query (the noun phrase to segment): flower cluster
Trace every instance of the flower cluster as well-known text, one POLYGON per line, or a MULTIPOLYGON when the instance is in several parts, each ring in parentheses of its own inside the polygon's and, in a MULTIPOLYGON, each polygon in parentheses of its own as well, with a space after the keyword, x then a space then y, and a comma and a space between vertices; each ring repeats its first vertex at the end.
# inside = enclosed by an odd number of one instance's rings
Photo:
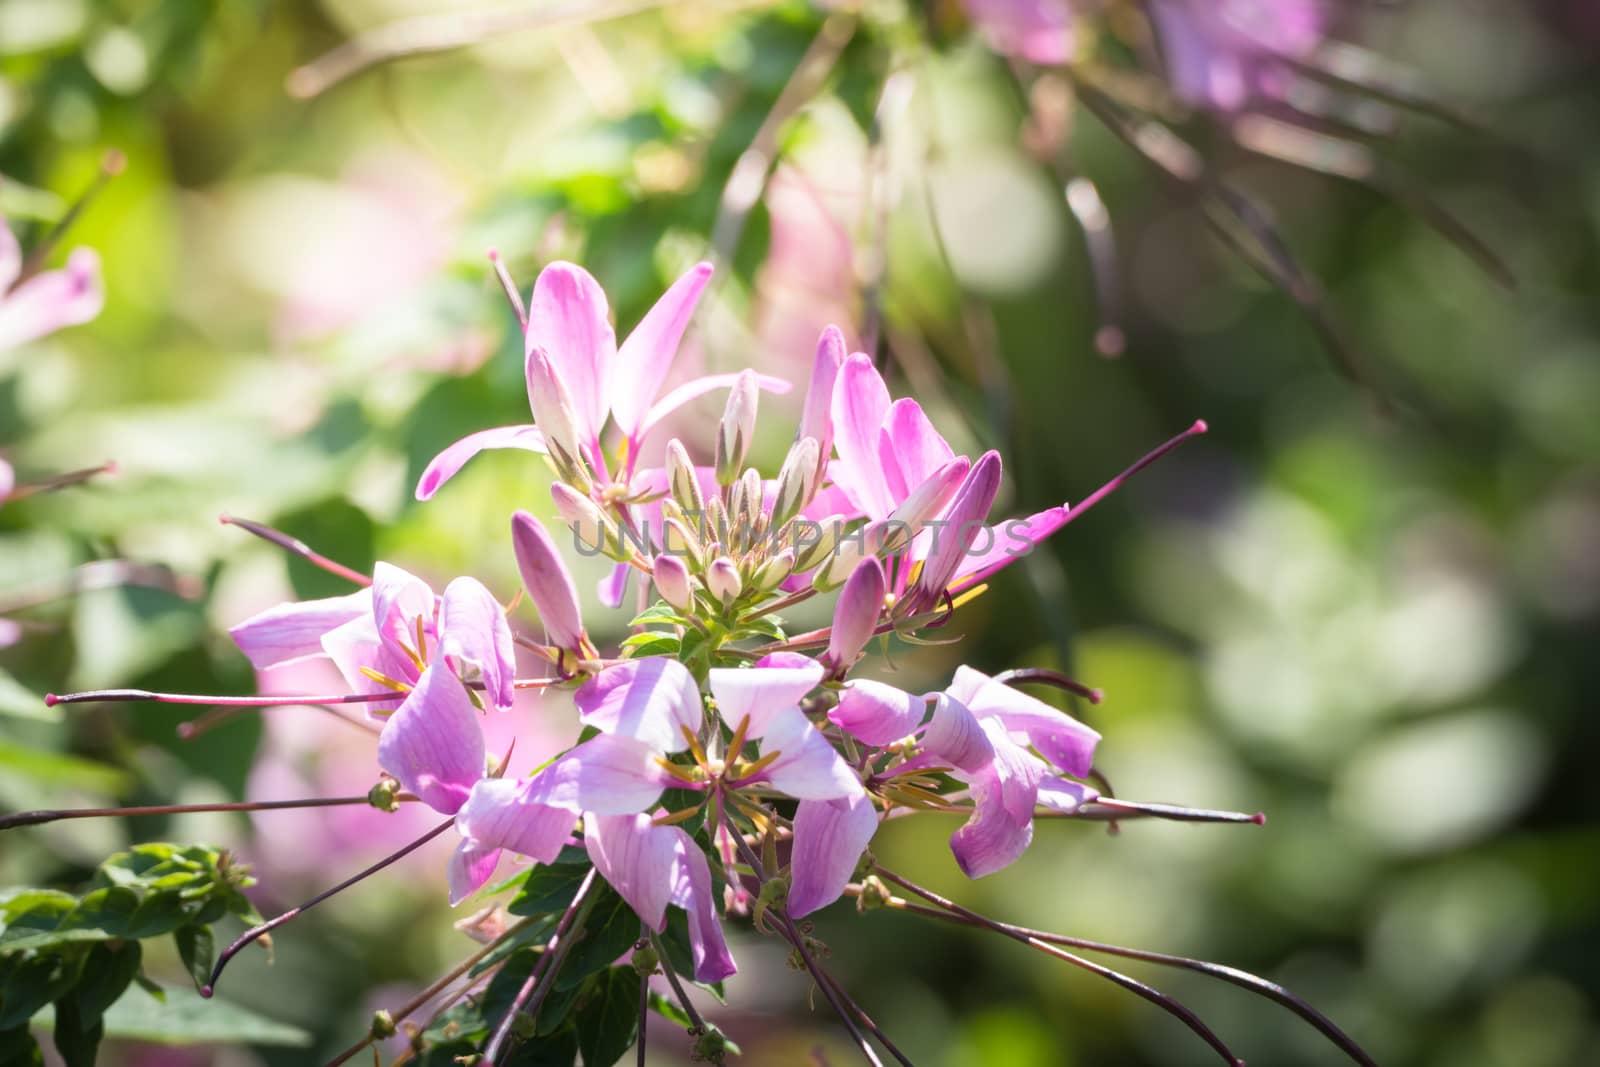
MULTIPOLYGON (((687 977, 716 984, 739 970, 722 930, 726 916, 752 915, 757 928, 785 939, 873 1062, 878 1062, 860 1023, 902 1062, 909 1062, 821 967, 805 917, 849 894, 862 906, 913 907, 888 889, 897 884, 935 904, 939 918, 973 915, 882 868, 869 849, 884 821, 929 810, 965 816, 949 843, 958 866, 974 879, 1004 869, 1029 847, 1036 818, 1167 818, 1260 823, 1260 816, 1130 802, 1113 796, 1093 765, 1099 733, 1018 685, 1045 682, 1097 702, 1100 694, 1050 670, 1018 670, 995 676, 961 665, 943 689, 918 693, 857 674, 874 638, 912 640, 944 623, 1018 552, 1000 542, 989 516, 1002 479, 999 455, 959 456, 913 399, 895 399, 868 355, 849 353, 838 329, 823 331, 792 446, 771 478, 749 463, 761 390, 787 386, 749 373, 702 378, 657 398, 710 267, 697 265, 674 284, 619 349, 600 287, 582 268, 560 262, 544 269, 524 310, 527 386, 535 424, 483 430, 449 447, 428 465, 416 494, 425 501, 479 449, 510 447, 543 454, 553 472, 552 499, 577 545, 596 546, 617 561, 601 596, 616 605, 634 582, 641 608, 617 655, 604 654, 591 637, 557 538, 526 510, 510 516, 511 539, 524 588, 543 626, 542 640, 521 631, 513 609, 473 577, 457 577, 438 595, 422 580, 386 562, 359 576, 262 526, 231 519, 360 584, 350 595, 277 606, 235 626, 231 636, 258 669, 321 655, 335 664, 352 691, 335 697, 280 697, 256 702, 362 704, 378 733, 371 804, 421 803, 446 817, 422 841, 453 830, 458 841, 447 875, 452 905, 484 888, 507 851, 541 867, 580 860, 587 870, 530 976, 482 1050, 492 1063, 547 993, 601 880, 640 921, 641 974, 660 966, 676 988, 677 968, 652 947, 680 908, 688 942, 687 977), (518 690, 570 689, 584 729, 574 745, 529 773, 516 773, 513 753, 488 753, 481 721, 513 711, 518 690), (710 462, 697 463, 679 439, 650 452, 649 431, 689 397, 729 389, 710 462), (801 601, 837 591, 830 627, 790 634, 781 614, 801 601), (540 677, 517 678, 518 648, 547 664, 540 677), (825 533, 801 539, 801 522, 825 533)), ((1026 517, 1007 529, 1029 545, 1050 536, 1203 424, 1198 422, 1083 501, 1026 517)), ((327 894, 250 930, 218 957, 212 983, 235 952, 327 894)), ((726 1048, 684 1000, 706 1057, 719 1059, 726 1048)), ((1226 1047, 1196 1019, 1148 991, 1221 1052, 1226 1047)), ((51 699, 185 699, 122 691, 51 699)), ((1350 1048, 1338 1028, 1312 1012, 1323 1031, 1350 1048)))

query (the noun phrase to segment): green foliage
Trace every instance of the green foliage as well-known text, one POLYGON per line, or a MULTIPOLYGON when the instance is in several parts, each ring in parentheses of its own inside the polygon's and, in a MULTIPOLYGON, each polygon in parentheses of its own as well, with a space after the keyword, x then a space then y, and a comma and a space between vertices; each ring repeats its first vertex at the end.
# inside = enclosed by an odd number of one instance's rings
POLYGON ((226 851, 201 845, 145 844, 111 856, 98 869, 81 897, 57 890, 19 889, 0 897, 0 1032, 27 1056, 29 1020, 53 1002, 55 1047, 70 1067, 89 1066, 106 1031, 104 1015, 141 974, 142 940, 173 934, 181 957, 199 986, 208 978, 215 943, 209 926, 229 914, 254 923, 261 919, 242 891, 255 881, 226 851))

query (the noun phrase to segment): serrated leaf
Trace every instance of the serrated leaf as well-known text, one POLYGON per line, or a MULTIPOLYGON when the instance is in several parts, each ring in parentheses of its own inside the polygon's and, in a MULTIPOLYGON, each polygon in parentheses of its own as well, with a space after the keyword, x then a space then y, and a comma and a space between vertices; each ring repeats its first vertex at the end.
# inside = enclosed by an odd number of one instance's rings
POLYGON ((577 1012, 575 1020, 584 1067, 611 1067, 636 1042, 639 1022, 640 975, 631 967, 612 967, 598 975, 591 984, 587 998, 577 1012))

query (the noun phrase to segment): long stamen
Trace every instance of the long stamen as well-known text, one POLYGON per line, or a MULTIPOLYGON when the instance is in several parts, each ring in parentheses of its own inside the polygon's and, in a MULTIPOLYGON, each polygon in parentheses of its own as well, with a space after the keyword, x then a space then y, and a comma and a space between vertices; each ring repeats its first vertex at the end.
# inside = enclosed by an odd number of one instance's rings
MULTIPOLYGON (((247 707, 222 707, 213 709, 193 719, 178 724, 175 731, 180 740, 191 741, 255 709, 247 707)), ((380 733, 380 728, 370 722, 345 715, 326 705, 308 705, 327 714, 337 720, 365 733, 380 733)))
POLYGON ((1018 929, 1007 929, 1005 925, 964 908, 875 864, 876 874, 960 916, 966 917, 977 924, 1035 948, 1112 981, 1160 1007, 1180 1020, 1209 1045, 1232 1067, 1244 1067, 1244 1063, 1193 1011, 1169 996, 1126 975, 1057 947, 1018 929))
POLYGON ((1102 702, 1104 695, 1101 689, 1088 686, 1058 671, 1044 668, 1025 668, 1005 671, 995 676, 994 680, 1010 686, 1017 683, 1037 683, 1051 685, 1084 698, 1092 704, 1098 704, 1102 702))
POLYGON ((363 586, 372 586, 372 579, 316 552, 302 541, 276 529, 257 522, 224 514, 218 518, 222 524, 236 526, 285 550, 328 572, 363 586))
POLYGON ((155 702, 171 704, 248 708, 305 705, 328 705, 355 704, 396 699, 393 693, 319 695, 253 696, 225 696, 165 693, 138 689, 109 689, 65 694, 47 693, 44 698, 46 705, 115 702, 155 702))
POLYGON ((412 842, 336 886, 316 895, 306 902, 244 932, 220 953, 208 981, 199 991, 202 996, 208 998, 213 995, 215 984, 226 965, 237 953, 273 929, 285 923, 339 892, 380 871, 435 838, 454 825, 453 815, 412 842))
POLYGON ((39 481, 20 484, 13 487, 10 492, 0 497, 7 501, 16 501, 39 493, 59 490, 83 483, 98 475, 116 473, 118 464, 114 461, 108 461, 98 466, 78 469, 54 475, 39 481))
POLYGON ((20 269, 15 284, 20 284, 39 270, 45 259, 111 179, 122 172, 126 165, 126 157, 120 150, 110 150, 103 156, 97 173, 85 190, 30 253, 20 269))
POLYGON ((647 936, 659 959, 662 972, 673 992, 676 999, 690 1020, 692 1031, 702 1035, 708 1031, 707 1025, 687 994, 662 942, 656 932, 641 924, 642 932, 647 936))
POLYGON ((1265 825, 1267 816, 1262 812, 1250 813, 1185 807, 1176 805, 1130 801, 1102 796, 1089 803, 1095 806, 1113 809, 1118 813, 1115 817, 1128 817, 1125 813, 1174 821, 1265 825))
POLYGON ((528 326, 528 316, 523 300, 517 287, 496 249, 489 249, 488 256, 495 274, 517 318, 522 330, 526 333, 528 326))
MULTIPOLYGON (((371 799, 365 795, 344 797, 311 798, 295 800, 241 802, 223 802, 207 804, 41 810, 17 813, 0 817, 0 831, 66 820, 107 817, 169 815, 212 812, 249 812, 369 804, 371 799)), ((411 794, 399 793, 393 798, 400 803, 419 799, 411 794)))
MULTIPOLYGON (((1379 1067, 1370 1055, 1330 1019, 1287 988, 1250 972, 1222 964, 1053 933, 990 920, 1037 940, 1196 972, 1228 982, 1276 1002, 1304 1019, 1361 1067, 1379 1067)), ((981 928, 987 924, 960 915, 891 898, 888 906, 910 913, 981 928)))
POLYGON ((534 1014, 553 985, 555 976, 578 938, 568 935, 587 918, 597 897, 591 893, 597 880, 597 870, 591 867, 545 948, 538 962, 511 1003, 484 1051, 484 1062, 494 1065, 506 1043, 517 1016, 525 1011, 534 1014))

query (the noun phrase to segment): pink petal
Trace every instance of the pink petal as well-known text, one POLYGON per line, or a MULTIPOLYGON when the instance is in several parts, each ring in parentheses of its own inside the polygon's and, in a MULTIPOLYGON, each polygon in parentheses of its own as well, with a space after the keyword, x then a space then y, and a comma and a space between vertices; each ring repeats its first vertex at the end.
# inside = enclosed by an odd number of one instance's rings
POLYGON ((379 765, 436 811, 453 814, 462 806, 474 784, 484 776, 485 747, 477 711, 459 680, 447 668, 431 667, 423 672, 414 688, 384 726, 378 742, 379 765))
POLYGON ((835 446, 840 462, 830 465, 830 475, 858 510, 875 519, 886 517, 895 506, 884 475, 878 447, 879 433, 890 404, 888 388, 866 354, 857 353, 849 357, 842 366, 835 384, 831 407, 835 446))
POLYGON ((371 590, 363 590, 347 596, 281 604, 256 615, 231 628, 229 632, 235 643, 257 669, 263 669, 322 654, 322 636, 356 618, 366 616, 371 610, 371 590))
POLYGON ((655 826, 647 814, 628 816, 585 816, 585 843, 592 862, 601 875, 647 925, 658 931, 665 929, 668 903, 686 909, 696 981, 709 983, 719 981, 737 972, 722 935, 708 862, 691 837, 678 826, 655 826))
POLYGON ((951 502, 918 577, 907 597, 905 611, 914 614, 936 608, 962 561, 985 528, 985 521, 999 487, 1002 463, 997 452, 989 451, 975 463, 951 502))
POLYGON ((610 608, 620 607, 625 596, 630 576, 633 568, 625 563, 619 563, 614 567, 609 575, 597 582, 597 597, 603 605, 610 608))
MULTIPOLYGON (((15 474, 13 468, 4 459, 0 459, 0 503, 9 495, 15 486, 15 474)), ((4 287, 3 279, 0 279, 0 290, 4 287)), ((3 224, 0 224, 0 230, 4 229, 3 224)))
POLYGON ((709 684, 723 722, 735 730, 746 715, 751 719, 747 735, 752 739, 762 738, 777 719, 792 711, 798 715, 798 702, 822 681, 826 670, 820 664, 807 660, 804 665, 712 669, 709 673, 709 684))
POLYGON ((463 839, 458 845, 449 862, 448 872, 449 902, 452 907, 456 906, 484 885, 492 876, 498 864, 501 850, 496 848, 480 848, 463 839))
POLYGON ((830 453, 833 438, 832 421, 832 398, 836 379, 847 354, 844 336, 837 326, 830 325, 824 329, 818 342, 813 368, 801 414, 797 439, 811 437, 818 441, 822 457, 830 453))
POLYGON ((515 653, 513 638, 502 607, 482 583, 471 577, 460 577, 448 584, 441 600, 439 635, 442 653, 448 657, 460 677, 483 682, 487 703, 500 710, 510 709, 514 699, 515 653))
POLYGON ((1053 811, 1068 813, 1076 811, 1082 804, 1090 802, 1100 795, 1098 791, 1086 785, 1056 776, 1042 778, 1039 784, 1036 804, 1053 811))
POLYGON ((883 610, 886 582, 882 566, 876 558, 869 557, 859 563, 845 582, 835 606, 828 647, 824 659, 829 671, 841 676, 853 665, 873 635, 883 610))
POLYGON ((631 737, 609 734, 601 734, 573 749, 530 779, 526 788, 526 799, 533 803, 606 815, 629 814, 643 811, 655 805, 664 787, 683 784, 660 768, 657 752, 650 746, 631 737))
POLYGON ((702 262, 691 268, 673 283, 631 332, 618 351, 614 372, 611 378, 613 414, 619 428, 627 437, 636 442, 643 436, 641 428, 670 370, 683 335, 713 271, 710 262, 702 262))
POLYGON ((535 425, 515 425, 487 429, 468 435, 449 446, 434 457, 423 471, 415 491, 416 500, 428 500, 474 456, 481 451, 493 449, 520 449, 541 454, 547 451, 542 433, 535 425))
POLYGON ((995 751, 995 759, 969 782, 976 813, 951 837, 951 847, 959 865, 970 878, 981 877, 1007 866, 1022 854, 1031 842, 1033 831, 1033 811, 1038 799, 1038 786, 1044 775, 1044 764, 1008 739, 1003 728, 992 719, 982 722, 995 751))
POLYGON ((903 397, 889 407, 878 437, 879 460, 892 496, 897 500, 903 500, 912 490, 954 459, 953 450, 932 425, 917 402, 903 397))
POLYGON ((0 295, 9 290, 19 275, 23 259, 19 242, 6 223, 3 216, 0 216, 0 295))
POLYGON ((539 275, 529 303, 525 353, 542 347, 570 397, 583 445, 597 438, 607 415, 608 384, 614 371, 616 344, 605 293, 595 279, 582 267, 560 261, 549 264, 539 275))
POLYGON ((553 540, 542 524, 528 512, 518 510, 512 517, 513 546, 524 584, 544 625, 548 641, 557 648, 575 651, 584 644, 584 631, 575 583, 553 540))
POLYGON ((403 644, 417 651, 416 620, 422 619, 425 633, 432 629, 437 605, 432 589, 420 579, 396 566, 380 561, 375 566, 371 591, 374 624, 383 643, 395 645, 403 644))
POLYGON ((970 773, 978 773, 994 759, 994 749, 976 716, 962 703, 946 694, 936 694, 933 717, 922 739, 922 747, 929 753, 957 769, 970 773))
POLYGON ((574 831, 578 813, 569 809, 536 803, 528 799, 529 783, 508 779, 485 779, 475 783, 466 802, 456 814, 456 829, 467 841, 481 848, 507 849, 542 863, 553 863, 574 831))
MULTIPOLYGON (((383 644, 369 615, 363 615, 346 623, 323 635, 321 645, 354 693, 369 694, 392 692, 392 688, 369 676, 368 671, 408 684, 414 683, 420 672, 414 663, 398 651, 383 644)), ((364 706, 369 718, 378 718, 378 713, 395 709, 404 698, 405 693, 396 693, 391 700, 367 702, 364 706)))
POLYGON ((859 678, 849 684, 840 695, 839 704, 828 713, 829 720, 868 745, 882 746, 907 737, 920 725, 927 710, 927 703, 924 698, 883 683, 859 678))
POLYGON ((676 835, 684 832, 675 827, 654 825, 649 814, 598 815, 591 813, 584 818, 584 842, 591 861, 604 879, 629 905, 642 922, 658 932, 665 928, 665 910, 673 895, 673 874, 681 844, 676 835))
POLYGON ((73 251, 65 268, 35 275, 0 297, 0 352, 73 325, 81 324, 95 318, 103 307, 104 297, 97 253, 85 247, 73 251))
POLYGON ((962 558, 950 586, 953 593, 973 587, 1016 560, 1028 555, 1033 549, 1064 526, 1071 515, 1071 509, 1063 505, 1050 508, 1025 518, 1009 519, 979 534, 970 551, 962 558))
POLYGON ((864 793, 853 797, 825 801, 805 800, 798 805, 794 823, 793 853, 791 862, 792 882, 787 904, 790 917, 800 918, 839 899, 853 874, 878 825, 878 815, 870 799, 864 793))
POLYGON ((606 732, 639 740, 658 753, 676 753, 688 746, 682 730, 699 731, 705 710, 693 675, 680 662, 663 656, 624 661, 604 669, 580 686, 574 698, 583 723, 606 732))
POLYGON ((792 708, 773 717, 761 744, 762 754, 781 753, 762 775, 773 787, 801 800, 822 800, 863 796, 864 790, 857 774, 833 747, 799 710, 792 708))
MULTIPOLYGON (((634 439, 641 440, 663 419, 690 401, 715 390, 732 387, 744 372, 709 375, 694 379, 673 389, 651 407, 634 439)), ((758 389, 777 394, 785 394, 791 390, 791 384, 783 379, 763 374, 752 374, 758 389)))
POLYGON ((672 831, 676 846, 672 876, 671 903, 684 909, 687 916, 695 980, 704 983, 718 982, 737 973, 737 968, 724 939, 707 859, 691 837, 678 826, 659 828, 672 831))
POLYGON ((1080 777, 1089 773, 1101 734, 1050 705, 997 681, 967 666, 960 666, 948 691, 953 698, 962 702, 981 720, 991 718, 999 721, 1009 731, 1026 735, 1029 742, 1049 761, 1068 773, 1080 777))
POLYGON ((1041 65, 1062 64, 1071 59, 1074 45, 1073 13, 1068 0, 963 0, 969 16, 982 31, 995 51, 1041 65))

